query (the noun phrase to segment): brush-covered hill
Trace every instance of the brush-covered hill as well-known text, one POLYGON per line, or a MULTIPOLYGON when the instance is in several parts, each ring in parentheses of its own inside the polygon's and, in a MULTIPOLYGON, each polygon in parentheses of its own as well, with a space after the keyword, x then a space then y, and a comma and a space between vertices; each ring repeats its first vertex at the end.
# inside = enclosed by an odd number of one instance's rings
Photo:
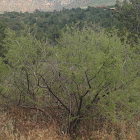
POLYGON ((68 8, 74 8, 78 7, 91 6, 106 5, 110 5, 115 4, 116 0, 0 0, 0 13, 7 11, 9 12, 12 11, 16 11, 21 12, 19 11, 26 12, 32 12, 36 10, 37 9, 41 11, 46 11, 59 10, 63 8, 63 7, 68 8))

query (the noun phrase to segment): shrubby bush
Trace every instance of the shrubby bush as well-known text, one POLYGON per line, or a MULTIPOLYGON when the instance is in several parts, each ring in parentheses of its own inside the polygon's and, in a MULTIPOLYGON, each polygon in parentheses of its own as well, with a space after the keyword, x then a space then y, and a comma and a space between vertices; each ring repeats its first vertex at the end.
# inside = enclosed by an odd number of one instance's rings
POLYGON ((134 48, 131 48, 126 42, 122 43, 115 33, 113 34, 106 33, 103 29, 96 31, 89 27, 85 27, 81 30, 75 27, 67 27, 66 31, 62 33, 61 39, 58 40, 58 45, 54 46, 49 45, 48 42, 43 43, 37 40, 30 32, 22 31, 18 37, 12 30, 7 30, 7 36, 4 41, 5 42, 4 46, 7 51, 4 61, 6 61, 9 68, 4 80, 0 84, 3 89, 2 94, 7 97, 14 104, 23 107, 29 107, 40 108, 47 112, 47 108, 58 108, 60 116, 64 123, 61 127, 65 127, 70 133, 77 127, 81 120, 86 119, 92 119, 100 115, 116 120, 118 119, 131 118, 132 115, 139 110, 139 81, 140 83, 139 74, 139 54, 136 53, 134 48))

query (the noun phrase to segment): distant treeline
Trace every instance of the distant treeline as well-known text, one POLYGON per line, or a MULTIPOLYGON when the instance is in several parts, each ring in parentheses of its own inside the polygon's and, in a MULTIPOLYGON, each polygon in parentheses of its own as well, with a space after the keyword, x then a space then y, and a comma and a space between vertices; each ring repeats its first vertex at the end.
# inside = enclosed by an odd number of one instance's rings
POLYGON ((115 17, 114 16, 114 11, 110 10, 109 7, 104 9, 105 8, 99 8, 89 7, 86 9, 80 9, 80 8, 68 10, 69 9, 63 9, 62 11, 46 12, 42 12, 37 10, 33 13, 26 13, 8 12, 2 15, 0 15, 0 18, 3 18, 5 22, 12 30, 19 31, 22 29, 22 23, 28 24, 32 26, 35 25, 37 25, 37 36, 39 39, 43 37, 47 37, 48 38, 52 41, 55 41, 56 38, 59 38, 61 30, 65 27, 66 24, 70 26, 74 24, 78 23, 80 28, 82 28, 86 21, 89 24, 94 23, 104 27, 108 27, 110 28, 117 24, 117 21, 115 17))
POLYGON ((82 28, 85 24, 90 26, 90 24, 96 24, 107 29, 108 30, 116 28, 119 32, 118 34, 122 37, 124 34, 125 36, 127 31, 128 33, 130 38, 133 38, 133 40, 136 40, 136 34, 140 36, 140 27, 139 20, 134 18, 140 17, 139 16, 140 11, 135 4, 130 4, 126 2, 123 6, 119 3, 113 6, 103 7, 102 8, 96 7, 89 7, 86 9, 82 9, 80 8, 68 10, 69 9, 64 9, 60 11, 48 12, 42 12, 37 10, 33 13, 27 13, 29 12, 22 13, 12 12, 8 12, 4 14, 1 14, 0 17, 5 22, 7 26, 14 30, 18 32, 23 28, 23 23, 26 24, 30 25, 32 27, 36 28, 37 34, 37 38, 40 39, 48 38, 50 41, 55 42, 58 37, 59 39, 62 30, 65 26, 66 24, 69 26, 73 26, 74 24, 78 24, 79 28, 82 28))

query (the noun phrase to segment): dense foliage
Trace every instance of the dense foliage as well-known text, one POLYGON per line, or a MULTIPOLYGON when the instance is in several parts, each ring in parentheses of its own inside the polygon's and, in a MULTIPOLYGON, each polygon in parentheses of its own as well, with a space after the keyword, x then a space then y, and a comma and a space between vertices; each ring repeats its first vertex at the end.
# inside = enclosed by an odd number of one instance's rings
POLYGON ((85 22, 89 24, 98 24, 101 26, 111 28, 115 25, 117 24, 117 20, 113 15, 114 11, 110 10, 110 7, 105 8, 99 8, 89 7, 86 9, 80 9, 80 8, 68 10, 69 9, 63 9, 62 11, 46 12, 41 12, 37 10, 33 13, 29 14, 30 13, 19 13, 15 12, 9 13, 9 12, 2 15, 1 16, 12 30, 14 30, 18 32, 22 29, 22 26, 23 22, 32 26, 36 26, 37 28, 37 38, 41 39, 46 37, 50 39, 50 40, 54 42, 56 39, 60 37, 61 30, 65 27, 66 24, 70 26, 73 26, 73 24, 77 24, 78 23, 80 28, 82 28, 84 26, 85 22))
POLYGON ((33 107, 47 112, 48 108, 60 110, 57 117, 63 121, 62 129, 72 132, 83 119, 91 119, 102 116, 113 120, 130 119, 134 114, 140 110, 140 97, 139 93, 140 89, 139 84, 140 86, 140 36, 139 26, 140 21, 139 10, 139 0, 133 0, 131 4, 126 3, 122 6, 118 4, 116 6, 116 10, 111 11, 110 7, 105 8, 95 8, 89 7, 83 11, 81 8, 69 10, 64 9, 59 12, 55 11, 46 13, 37 11, 31 14, 27 13, 18 13, 14 12, 1 15, 4 21, 8 21, 7 26, 3 21, 0 25, 0 95, 7 105, 8 104, 24 107, 33 107))

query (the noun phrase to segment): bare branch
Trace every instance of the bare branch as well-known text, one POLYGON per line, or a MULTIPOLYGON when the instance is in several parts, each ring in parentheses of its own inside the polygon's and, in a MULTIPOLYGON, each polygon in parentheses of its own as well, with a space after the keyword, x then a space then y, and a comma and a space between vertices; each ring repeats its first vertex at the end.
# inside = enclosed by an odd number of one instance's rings
POLYGON ((73 114, 70 110, 62 101, 52 90, 49 86, 45 79, 44 79, 42 75, 39 75, 42 79, 46 86, 41 86, 39 82, 39 79, 38 81, 38 85, 40 88, 44 88, 48 90, 57 100, 59 102, 61 103, 59 104, 63 104, 62 105, 69 113, 70 114, 73 116, 73 114))
POLYGON ((88 77, 87 72, 89 70, 87 70, 83 73, 85 73, 86 79, 90 90, 91 86, 90 81, 88 77))
POLYGON ((91 103, 94 103, 98 97, 101 91, 105 88, 110 85, 110 83, 104 86, 98 91, 97 92, 94 98, 91 103))

